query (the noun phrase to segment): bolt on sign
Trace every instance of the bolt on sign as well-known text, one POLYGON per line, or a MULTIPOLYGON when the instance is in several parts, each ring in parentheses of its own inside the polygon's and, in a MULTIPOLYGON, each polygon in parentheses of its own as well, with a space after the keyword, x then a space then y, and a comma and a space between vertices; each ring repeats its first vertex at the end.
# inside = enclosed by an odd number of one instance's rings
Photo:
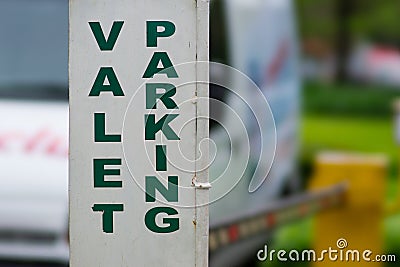
POLYGON ((70 263, 71 267, 86 266, 207 266, 208 250, 208 179, 207 162, 208 148, 203 146, 200 153, 199 142, 208 137, 208 123, 205 119, 208 115, 208 66, 199 62, 208 60, 208 20, 209 4, 207 0, 70 0, 70 175, 70 263))

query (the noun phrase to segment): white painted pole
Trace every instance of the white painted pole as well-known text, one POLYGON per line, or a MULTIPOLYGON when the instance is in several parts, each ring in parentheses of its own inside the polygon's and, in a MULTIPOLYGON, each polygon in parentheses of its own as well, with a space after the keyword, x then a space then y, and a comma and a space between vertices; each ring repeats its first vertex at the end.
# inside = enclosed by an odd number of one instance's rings
POLYGON ((70 214, 70 267, 149 266, 199 266, 204 267, 208 265, 208 205, 208 169, 208 147, 202 146, 202 160, 195 160, 200 156, 199 143, 208 136, 208 83, 208 65, 200 62, 208 60, 208 23, 209 1, 173 0, 70 0, 70 43, 69 47, 70 105, 70 145, 69 168, 70 214))
MULTIPOLYGON (((209 138, 209 121, 203 118, 209 118, 209 83, 197 83, 197 118, 201 118, 197 120, 197 147, 196 156, 201 158, 196 167, 196 183, 209 184, 209 172, 207 166, 209 163, 209 147, 204 145, 200 155, 199 146, 201 140, 209 138)), ((198 206, 196 210, 196 266, 208 266, 209 238, 209 189, 196 188, 196 203, 198 206)), ((197 0, 197 60, 204 63, 197 66, 197 81, 209 81, 209 66, 203 62, 209 62, 209 0, 197 0)))

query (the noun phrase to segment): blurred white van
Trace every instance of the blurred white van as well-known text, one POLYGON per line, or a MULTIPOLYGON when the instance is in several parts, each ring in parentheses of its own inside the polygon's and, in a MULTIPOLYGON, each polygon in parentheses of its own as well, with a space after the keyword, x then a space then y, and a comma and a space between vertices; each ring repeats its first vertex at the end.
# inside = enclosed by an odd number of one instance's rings
MULTIPOLYGON (((263 218, 264 212, 270 203, 280 198, 292 182, 296 180, 297 174, 296 162, 298 147, 298 133, 300 93, 300 83, 298 65, 298 44, 294 11, 294 1, 289 0, 211 0, 210 57, 212 61, 223 63, 233 67, 249 77, 260 90, 267 100, 273 115, 276 129, 276 146, 268 136, 274 133, 273 128, 260 126, 249 110, 240 109, 235 93, 215 85, 210 84, 210 96, 224 102, 234 110, 248 114, 241 114, 249 136, 250 148, 249 164, 240 182, 225 196, 210 206, 210 266, 218 267, 231 266, 248 266, 247 261, 255 258, 255 252, 271 238, 271 232, 255 227, 261 230, 245 229, 239 222, 250 221, 254 218, 263 218), (258 162, 262 143, 263 149, 274 152, 274 160, 267 178, 255 192, 249 193, 256 169, 258 163, 267 168, 269 163, 261 157, 261 162, 258 162), (251 233, 245 238, 237 238, 245 232, 251 233)), ((229 155, 233 147, 243 145, 244 140, 233 133, 229 133, 231 143, 227 142, 228 138, 216 123, 211 122, 210 136, 215 142, 219 153, 229 155)), ((224 177, 223 171, 226 166, 226 157, 217 156, 210 168, 210 181, 221 178, 229 183, 229 177, 224 177)), ((253 86, 241 88, 250 100, 248 104, 253 110, 269 110, 258 98, 253 86)), ((240 128, 239 125, 230 125, 229 116, 220 111, 211 101, 210 107, 211 117, 216 118, 227 128, 240 128)), ((217 66, 211 65, 210 80, 232 79, 232 77, 217 77, 227 75, 217 66)), ((223 184, 214 186, 210 192, 211 199, 215 198, 223 184)), ((230 162, 239 162, 242 153, 232 153, 230 162)), ((236 81, 231 81, 237 85, 236 81)))
POLYGON ((10 260, 57 262, 68 263, 68 181, 67 177, 68 163, 68 95, 67 90, 68 0, 2 0, 0 4, 0 34, 2 38, 0 45, 0 205, 0 258, 10 260))
POLYGON ((362 43, 354 47, 348 63, 348 69, 350 77, 357 81, 366 83, 386 85, 390 87, 397 88, 400 86, 400 50, 394 48, 364 43, 362 43))

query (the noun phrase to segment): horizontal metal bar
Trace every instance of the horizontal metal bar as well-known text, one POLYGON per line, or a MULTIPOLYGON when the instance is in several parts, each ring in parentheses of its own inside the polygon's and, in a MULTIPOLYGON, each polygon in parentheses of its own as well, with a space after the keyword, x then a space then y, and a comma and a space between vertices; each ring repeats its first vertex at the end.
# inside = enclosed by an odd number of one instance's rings
POLYGON ((222 247, 259 234, 299 218, 303 218, 315 213, 335 207, 344 203, 346 194, 348 187, 347 183, 342 183, 328 188, 299 195, 294 196, 289 198, 270 203, 265 209, 259 212, 251 214, 247 214, 234 218, 227 218, 219 223, 211 225, 210 234, 210 250, 212 251, 222 247))

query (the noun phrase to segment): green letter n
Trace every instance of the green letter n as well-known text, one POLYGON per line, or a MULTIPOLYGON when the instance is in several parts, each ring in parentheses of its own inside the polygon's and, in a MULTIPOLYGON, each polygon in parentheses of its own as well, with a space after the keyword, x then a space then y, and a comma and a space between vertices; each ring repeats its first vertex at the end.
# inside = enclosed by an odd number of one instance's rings
POLYGON ((156 190, 160 192, 163 197, 169 202, 178 202, 178 176, 168 176, 168 188, 165 187, 157 178, 158 177, 150 176, 146 176, 146 181, 145 185, 146 191, 146 202, 155 202, 156 198, 156 190))

